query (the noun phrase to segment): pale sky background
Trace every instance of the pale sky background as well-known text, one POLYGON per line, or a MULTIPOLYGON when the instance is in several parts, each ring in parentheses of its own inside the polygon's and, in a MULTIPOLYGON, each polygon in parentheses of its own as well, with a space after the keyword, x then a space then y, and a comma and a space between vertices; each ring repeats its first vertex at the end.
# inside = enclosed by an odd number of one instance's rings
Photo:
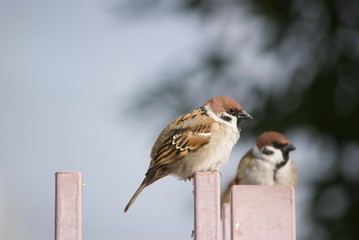
MULTIPOLYGON (((68 1, 23 0, 15 1, 0 0, 0 240, 43 240, 54 239, 54 175, 55 171, 74 170, 81 171, 86 185, 84 191, 84 240, 144 239, 170 239, 177 240, 190 239, 193 228, 193 207, 192 184, 177 181, 173 176, 157 182, 144 190, 127 214, 123 214, 123 208, 141 182, 149 164, 149 155, 153 142, 159 132, 171 118, 163 112, 161 122, 148 124, 142 119, 133 119, 127 111, 140 111, 127 108, 138 98, 137 94, 154 84, 156 74, 183 53, 193 53, 206 35, 196 19, 177 16, 150 17, 144 21, 135 21, 115 16, 111 11, 112 1, 68 1)), ((305 131, 288 133, 297 147, 294 157, 302 160, 297 162, 300 175, 309 159, 319 159, 305 131), (306 148, 306 155, 299 150, 306 148)), ((252 139, 241 140, 230 158, 230 164, 223 169, 223 184, 231 177, 241 155, 250 148, 252 139)), ((297 191, 298 234, 304 234, 305 203, 311 190, 300 185, 297 191)), ((312 163, 311 169, 305 171, 308 177, 316 175, 317 162, 312 163)))

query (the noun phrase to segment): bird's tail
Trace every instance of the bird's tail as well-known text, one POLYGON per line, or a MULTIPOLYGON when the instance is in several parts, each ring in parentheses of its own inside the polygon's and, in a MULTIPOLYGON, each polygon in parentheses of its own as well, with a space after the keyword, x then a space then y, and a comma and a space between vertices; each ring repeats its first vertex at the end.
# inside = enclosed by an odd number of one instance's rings
POLYGON ((139 187, 129 201, 124 210, 124 212, 127 212, 130 207, 145 187, 149 185, 146 180, 148 179, 145 178, 139 187))

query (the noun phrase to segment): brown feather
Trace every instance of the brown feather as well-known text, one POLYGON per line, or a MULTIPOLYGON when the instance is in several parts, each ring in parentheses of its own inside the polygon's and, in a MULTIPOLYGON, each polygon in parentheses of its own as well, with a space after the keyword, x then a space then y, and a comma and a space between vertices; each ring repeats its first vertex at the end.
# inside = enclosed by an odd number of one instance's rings
POLYGON ((241 111, 243 110, 241 106, 237 101, 230 97, 226 96, 216 96, 208 100, 206 104, 210 104, 211 106, 211 108, 214 113, 218 113, 223 111, 226 109, 231 109, 231 108, 239 110, 237 111, 241 111))
POLYGON ((241 173, 243 169, 247 168, 250 164, 250 160, 252 153, 252 149, 248 151, 247 152, 242 158, 239 164, 237 169, 237 173, 235 177, 230 181, 227 187, 223 193, 221 195, 221 204, 227 203, 230 202, 230 191, 232 186, 236 185, 240 185, 242 180, 240 177, 241 176, 245 175, 241 173))
MULTIPOLYGON (((166 132, 166 128, 163 133, 168 138, 162 140, 157 148, 156 143, 152 151, 152 157, 151 164, 146 175, 158 170, 163 166, 173 164, 178 161, 184 158, 193 152, 196 151, 205 145, 209 143, 211 136, 210 130, 211 126, 214 121, 212 118, 206 117, 207 119, 203 121, 193 120, 194 127, 190 128, 187 127, 183 128, 179 128, 166 132)), ((181 123, 180 121, 177 123, 181 123)))
POLYGON ((289 140, 282 134, 278 132, 272 131, 262 133, 258 138, 257 137, 256 144, 259 149, 261 149, 265 146, 273 146, 273 143, 277 142, 278 143, 283 145, 289 143, 289 140))

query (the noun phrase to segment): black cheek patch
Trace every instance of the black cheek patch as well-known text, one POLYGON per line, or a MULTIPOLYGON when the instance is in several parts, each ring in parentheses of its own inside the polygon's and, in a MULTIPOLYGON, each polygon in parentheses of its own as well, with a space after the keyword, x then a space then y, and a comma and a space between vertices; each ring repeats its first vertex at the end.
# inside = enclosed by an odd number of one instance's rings
POLYGON ((231 122, 232 119, 230 117, 226 116, 221 116, 220 118, 224 120, 224 121, 231 122))
POLYGON ((263 154, 268 155, 272 155, 274 152, 266 148, 265 147, 262 151, 263 154))

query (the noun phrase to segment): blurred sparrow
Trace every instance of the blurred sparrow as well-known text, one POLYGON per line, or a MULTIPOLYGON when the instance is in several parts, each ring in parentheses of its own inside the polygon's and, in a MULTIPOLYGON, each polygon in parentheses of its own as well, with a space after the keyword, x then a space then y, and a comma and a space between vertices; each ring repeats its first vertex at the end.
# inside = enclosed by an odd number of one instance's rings
POLYGON ((184 180, 192 178, 195 172, 204 171, 218 171, 223 165, 227 163, 230 152, 240 137, 240 122, 244 119, 253 119, 233 98, 226 96, 215 96, 207 101, 202 107, 193 110, 178 117, 168 124, 158 137, 151 151, 151 162, 145 177, 143 181, 128 203, 124 210, 126 212, 143 189, 159 179, 169 175, 176 175, 180 180, 184 180))
POLYGON ((273 131, 265 132, 258 137, 253 148, 249 150, 241 160, 237 169, 237 175, 230 182, 226 190, 222 193, 221 202, 224 203, 229 202, 230 198, 230 190, 233 185, 288 185, 295 186, 297 181, 297 176, 295 162, 289 157, 289 152, 295 150, 295 148, 283 134, 273 131))

